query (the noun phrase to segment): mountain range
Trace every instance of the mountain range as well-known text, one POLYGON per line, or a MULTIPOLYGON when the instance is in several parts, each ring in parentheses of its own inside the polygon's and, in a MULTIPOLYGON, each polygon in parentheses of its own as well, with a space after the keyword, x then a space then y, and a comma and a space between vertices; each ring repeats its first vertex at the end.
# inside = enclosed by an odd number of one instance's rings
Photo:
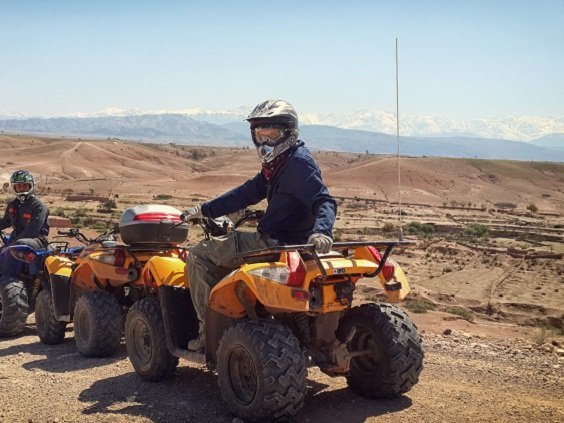
MULTIPOLYGON (((120 138, 144 142, 166 142, 223 146, 249 146, 249 126, 244 120, 246 107, 230 111, 207 112, 196 109, 174 113, 158 113, 134 114, 140 111, 125 111, 113 110, 91 117, 16 118, 0 120, 0 131, 8 133, 22 133, 51 136, 120 138)), ((516 134, 520 134, 520 138, 504 138, 507 131, 500 123, 494 131, 495 121, 482 122, 482 134, 491 133, 495 136, 476 135, 479 122, 460 122, 460 126, 451 126, 453 121, 405 117, 402 123, 412 129, 400 129, 400 151, 402 155, 423 156, 466 157, 542 161, 564 161, 564 118, 538 118, 532 121, 522 118, 506 119, 504 124, 516 134), (540 136, 522 141, 525 134, 540 136), (427 133, 434 136, 418 135, 427 133)), ((393 114, 368 111, 349 115, 329 115, 322 117, 310 114, 301 115, 301 135, 312 149, 383 154, 396 154, 398 148, 395 133, 395 118, 393 114)))

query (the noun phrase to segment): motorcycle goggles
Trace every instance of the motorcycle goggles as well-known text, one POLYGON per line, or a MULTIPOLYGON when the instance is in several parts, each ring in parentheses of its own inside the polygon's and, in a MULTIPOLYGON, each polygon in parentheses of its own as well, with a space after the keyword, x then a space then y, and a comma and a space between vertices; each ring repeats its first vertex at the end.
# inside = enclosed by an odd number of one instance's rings
POLYGON ((258 126, 253 129, 253 140, 255 144, 260 145, 275 146, 285 138, 287 134, 287 128, 282 127, 270 126, 258 126))

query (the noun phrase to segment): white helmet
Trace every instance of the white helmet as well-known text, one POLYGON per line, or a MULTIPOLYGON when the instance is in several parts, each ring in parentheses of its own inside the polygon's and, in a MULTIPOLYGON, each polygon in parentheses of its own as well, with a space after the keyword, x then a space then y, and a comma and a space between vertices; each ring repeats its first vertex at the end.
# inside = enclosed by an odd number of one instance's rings
POLYGON ((282 100, 271 99, 263 102, 256 106, 246 119, 250 123, 250 127, 253 141, 256 146, 259 157, 263 163, 270 163, 281 154, 297 143, 299 131, 298 124, 298 117, 296 112, 292 105, 286 101, 282 100))

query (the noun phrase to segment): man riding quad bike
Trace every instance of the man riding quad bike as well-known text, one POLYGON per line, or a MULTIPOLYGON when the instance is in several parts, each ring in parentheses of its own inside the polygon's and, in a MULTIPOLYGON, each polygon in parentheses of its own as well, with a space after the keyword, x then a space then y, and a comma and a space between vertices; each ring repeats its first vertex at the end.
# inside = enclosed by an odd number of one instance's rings
POLYGON ((25 326, 27 316, 34 311, 36 297, 41 289, 41 282, 39 277, 42 267, 41 263, 30 262, 26 264, 9 253, 8 247, 26 246, 30 249, 38 251, 45 250, 48 244, 47 237, 49 232, 48 217, 48 209, 34 194, 35 184, 33 176, 27 170, 18 170, 11 175, 10 184, 16 198, 8 203, 4 215, 0 221, 0 230, 12 227, 11 234, 2 237, 2 253, 0 253, 0 336, 14 336, 21 332, 25 326))
POLYGON ((320 170, 310 152, 299 138, 298 116, 292 105, 283 100, 267 100, 256 106, 247 119, 250 125, 251 137, 262 164, 261 170, 252 179, 213 200, 187 210, 184 214, 186 221, 203 217, 215 218, 233 213, 266 199, 268 206, 256 232, 233 232, 223 237, 204 241, 192 249, 188 259, 188 272, 190 281, 190 291, 200 323, 200 337, 190 343, 189 348, 196 351, 202 348, 205 330, 205 311, 211 288, 242 262, 236 255, 244 252, 286 244, 297 244, 314 243, 318 252, 329 252, 332 242, 332 230, 336 214, 337 205, 322 180, 320 170))
POLYGON ((147 380, 157 381, 172 374, 180 357, 217 369, 221 394, 234 413, 247 421, 271 421, 293 416, 303 405, 306 389, 307 365, 314 365, 330 376, 345 376, 352 389, 362 395, 373 398, 394 396, 406 392, 417 383, 422 366, 423 353, 417 328, 402 310, 390 304, 368 304, 352 308, 353 294, 357 281, 364 276, 378 276, 391 302, 403 299, 410 290, 401 268, 388 259, 393 247, 401 242, 333 243, 331 236, 337 206, 323 183, 318 166, 298 136, 297 113, 286 101, 270 100, 258 105, 249 116, 252 137, 262 162, 262 171, 242 185, 211 201, 187 210, 182 216, 183 220, 203 223, 209 236, 190 250, 186 263, 155 257, 147 262, 143 276, 147 285, 157 289, 158 298, 148 297, 136 302, 128 312, 125 333, 128 355, 137 373, 147 380), (255 232, 236 231, 212 233, 214 218, 238 211, 267 198, 268 206, 255 232))

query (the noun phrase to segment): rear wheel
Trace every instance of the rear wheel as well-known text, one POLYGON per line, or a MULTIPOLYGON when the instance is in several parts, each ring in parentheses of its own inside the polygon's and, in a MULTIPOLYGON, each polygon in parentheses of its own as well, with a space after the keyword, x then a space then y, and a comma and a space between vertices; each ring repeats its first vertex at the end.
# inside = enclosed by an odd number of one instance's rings
POLYGON ((54 312, 54 309, 52 297, 52 292, 47 290, 42 290, 38 295, 36 302, 35 317, 38 335, 42 343, 52 345, 61 343, 64 340, 67 323, 56 320, 54 312))
POLYGON ((28 295, 23 281, 13 279, 4 281, 0 285, 0 336, 5 337, 9 337, 14 336, 22 332, 25 327, 26 322, 29 312, 28 295))
POLYGON ((121 339, 121 334, 122 320, 120 307, 116 299, 108 293, 100 291, 84 293, 76 303, 73 317, 75 342, 78 350, 82 355, 89 357, 106 357, 111 355, 118 349, 121 339))
POLYGON ((409 391, 418 381, 419 375, 422 369, 423 355, 420 338, 417 328, 404 311, 394 305, 381 303, 377 304, 370 303, 350 309, 341 320, 337 333, 338 339, 345 340, 353 327, 356 331, 352 339, 348 344, 348 350, 354 354, 350 366, 350 373, 347 377, 347 381, 352 390, 363 396, 371 398, 393 397, 409 391))
POLYGON ((128 312, 125 325, 125 340, 128 356, 135 370, 143 379, 151 381, 159 381, 173 374, 178 364, 178 358, 170 354, 166 345, 165 330, 162 318, 160 305, 157 299, 151 298, 144 298, 135 303, 128 312))
POLYGON ((293 416, 303 407, 305 397, 307 372, 306 359, 301 350, 299 342, 290 329, 283 325, 269 321, 241 321, 226 330, 221 340, 217 353, 218 360, 217 364, 218 382, 222 396, 236 416, 250 422, 278 421, 293 416))

